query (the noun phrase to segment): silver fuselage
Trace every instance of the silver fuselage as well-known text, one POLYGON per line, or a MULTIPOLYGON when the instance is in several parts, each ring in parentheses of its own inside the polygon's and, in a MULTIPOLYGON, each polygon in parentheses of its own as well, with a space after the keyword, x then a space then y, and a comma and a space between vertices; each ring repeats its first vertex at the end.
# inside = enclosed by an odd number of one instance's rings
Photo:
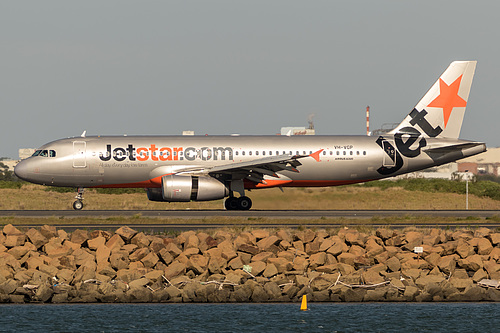
POLYGON ((301 158, 296 172, 284 170, 264 183, 245 182, 245 188, 260 188, 280 186, 331 186, 362 182, 400 175, 447 163, 486 151, 485 144, 462 140, 426 138, 425 145, 418 146, 418 141, 404 152, 391 134, 382 137, 368 136, 121 136, 79 137, 57 140, 42 146, 39 150, 55 151, 54 156, 34 156, 20 162, 14 170, 19 177, 30 182, 54 186, 79 187, 133 187, 152 188, 161 186, 161 177, 169 174, 196 173, 214 167, 255 160, 271 156, 290 155, 314 155, 301 158), (449 147, 457 148, 426 151, 426 148, 449 147))

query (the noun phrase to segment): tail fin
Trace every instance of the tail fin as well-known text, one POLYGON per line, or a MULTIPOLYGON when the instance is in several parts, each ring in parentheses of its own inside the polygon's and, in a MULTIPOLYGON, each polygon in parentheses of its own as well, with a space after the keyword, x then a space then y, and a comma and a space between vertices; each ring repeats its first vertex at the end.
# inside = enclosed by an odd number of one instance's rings
POLYGON ((424 96, 410 113, 390 134, 405 133, 415 135, 416 131, 425 137, 435 137, 458 138, 459 136, 475 69, 477 61, 454 61, 450 65, 424 96))

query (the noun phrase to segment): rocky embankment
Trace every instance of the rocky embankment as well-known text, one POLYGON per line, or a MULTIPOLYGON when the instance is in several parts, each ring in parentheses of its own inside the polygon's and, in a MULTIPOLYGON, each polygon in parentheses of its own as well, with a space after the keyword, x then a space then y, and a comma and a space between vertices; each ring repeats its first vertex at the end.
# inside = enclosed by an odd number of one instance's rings
POLYGON ((11 225, 6 225, 0 233, 0 302, 20 303, 25 302, 175 302, 297 302, 305 293, 314 302, 406 301, 500 301, 500 289, 480 287, 482 279, 500 280, 500 233, 485 229, 450 231, 438 229, 406 231, 379 229, 367 233, 348 228, 330 232, 307 230, 252 230, 240 232, 221 230, 211 233, 188 231, 176 236, 146 235, 123 226, 114 232, 77 230, 70 234, 51 226, 22 231, 11 225), (414 254, 415 247, 422 247, 423 253, 414 254))

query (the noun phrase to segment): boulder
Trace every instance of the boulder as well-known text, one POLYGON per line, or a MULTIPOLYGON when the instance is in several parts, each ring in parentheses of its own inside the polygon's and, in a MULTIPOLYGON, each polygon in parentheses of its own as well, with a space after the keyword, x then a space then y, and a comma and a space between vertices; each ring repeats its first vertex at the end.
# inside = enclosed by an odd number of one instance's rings
POLYGON ((7 295, 13 293, 19 286, 19 282, 15 280, 11 279, 8 280, 2 283, 0 283, 0 294, 5 294, 7 295))
POLYGON ((35 294, 35 298, 42 302, 48 302, 54 293, 52 289, 49 285, 43 284, 41 284, 37 289, 36 293, 35 294))
POLYGON ((456 249, 456 253, 462 258, 466 258, 471 255, 475 254, 475 251, 473 246, 468 243, 465 239, 462 238, 458 240, 458 243, 456 249))
POLYGON ((378 228, 376 231, 376 236, 380 238, 384 241, 388 240, 390 238, 394 237, 396 234, 394 230, 382 228, 378 228))
POLYGON ((291 262, 288 260, 284 258, 269 258, 267 261, 268 264, 274 264, 277 269, 278 273, 283 273, 292 269, 293 266, 291 262))
POLYGON ((419 294, 419 291, 417 287, 411 286, 407 286, 405 289, 404 294, 404 298, 408 301, 414 301, 416 296, 419 294))
POLYGON ((106 245, 102 244, 96 249, 95 258, 95 259, 98 265, 102 263, 108 262, 108 260, 111 254, 111 251, 106 245))
POLYGON ((23 235, 23 233, 18 229, 11 224, 8 224, 3 227, 3 234, 7 235, 5 236, 14 235, 23 235))
POLYGON ((276 244, 279 244, 280 240, 276 235, 272 235, 258 241, 257 243, 257 247, 262 251, 266 251, 272 246, 276 244))
POLYGON ((377 237, 372 236, 366 241, 365 248, 367 252, 366 256, 371 257, 375 257, 375 256, 384 252, 384 247, 380 245, 377 241, 378 240, 376 239, 381 240, 377 237))
POLYGON ((387 288, 376 288, 378 289, 371 290, 367 290, 365 295, 364 296, 363 301, 366 302, 380 302, 385 301, 385 296, 387 292, 387 288))
POLYGON ((493 249, 493 247, 490 241, 486 238, 479 238, 477 242, 477 253, 480 255, 489 255, 493 249))
POLYGON ((267 302, 269 298, 269 296, 265 289, 260 285, 254 285, 252 289, 251 300, 254 302, 258 303, 267 302))
POLYGON ((349 230, 349 232, 346 232, 345 235, 345 242, 350 245, 363 246, 364 246, 365 242, 365 239, 358 231, 354 230, 349 230))
POLYGON ((94 255, 93 255, 82 248, 81 248, 72 252, 73 257, 74 255, 75 264, 78 266, 87 266, 92 267, 90 266, 95 266, 95 259, 94 255))
POLYGON ((23 246, 26 240, 26 236, 23 234, 15 234, 13 235, 6 235, 5 241, 3 243, 4 246, 8 248, 16 247, 17 246, 23 246))
POLYGON ((275 265, 273 264, 268 264, 265 269, 262 273, 263 276, 267 278, 270 278, 277 275, 278 273, 278 271, 275 265))
POLYGON ((336 257, 339 263, 348 264, 346 265, 354 266, 355 261, 357 257, 356 255, 349 253, 342 253, 336 257))
POLYGON ((395 272, 399 271, 401 268, 400 260, 395 257, 392 257, 385 261, 385 264, 390 271, 395 272))
POLYGON ((129 286, 131 289, 136 288, 143 288, 151 282, 149 279, 144 277, 145 278, 140 278, 129 282, 129 286))
POLYGON ((125 242, 121 236, 117 234, 115 234, 106 242, 106 246, 112 251, 119 250, 124 244, 125 246, 125 242))
POLYGON ((50 240, 50 238, 57 237, 59 236, 55 226, 43 225, 44 226, 40 227, 40 232, 46 239, 50 240))
POLYGON ((122 238, 125 242, 130 243, 131 239, 137 234, 137 231, 132 229, 127 226, 123 226, 116 230, 115 233, 116 234, 122 237, 122 238))
POLYGON ((438 266, 441 271, 446 274, 449 274, 454 271, 456 266, 457 260, 457 256, 455 255, 448 255, 440 258, 438 262, 438 266))
POLYGON ((275 254, 271 252, 262 252, 258 254, 253 256, 251 260, 252 261, 261 261, 265 262, 270 258, 276 257, 275 256, 275 254))
POLYGON ((238 248, 237 250, 241 252, 248 253, 252 255, 255 255, 259 253, 260 251, 259 247, 247 244, 241 244, 238 248))
POLYGON ((346 289, 344 293, 343 294, 343 298, 345 302, 362 302, 367 292, 367 290, 363 288, 357 288, 355 289, 346 289))
POLYGON ((210 273, 213 274, 221 273, 223 269, 227 268, 227 260, 225 259, 221 256, 214 256, 209 259, 209 262, 207 268, 210 273))
POLYGON ((48 242, 48 239, 40 232, 37 229, 31 228, 26 232, 26 234, 32 244, 38 249, 40 248, 48 242))
POLYGON ((112 267, 117 270, 128 268, 130 261, 128 255, 128 253, 124 251, 118 251, 116 252, 111 254, 109 258, 109 261, 112 267))
POLYGON ((305 229, 307 230, 297 231, 296 230, 294 237, 299 240, 303 242, 305 244, 313 241, 316 236, 316 232, 310 229, 305 229))
POLYGON ((498 246, 500 243, 500 233, 498 232, 494 233, 491 233, 487 236, 488 238, 494 246, 498 246))
POLYGON ((474 273, 474 274, 472 278, 473 282, 476 283, 477 283, 482 280, 488 278, 488 273, 487 275, 486 271, 481 268, 474 273))
POLYGON ((418 278, 415 280, 415 284, 420 288, 423 289, 427 286, 431 284, 439 284, 446 280, 443 276, 435 275, 427 275, 418 278))
POLYGON ((127 293, 130 299, 130 302, 137 303, 148 303, 152 302, 153 297, 151 292, 149 289, 145 288, 131 288, 127 293))
POLYGON ((73 243, 81 245, 87 241, 90 237, 88 231, 86 230, 77 229, 71 233, 71 236, 70 241, 73 243))
POLYGON ((342 253, 344 253, 348 251, 348 247, 343 240, 342 240, 337 236, 333 236, 331 237, 334 242, 332 246, 328 248, 326 252, 331 254, 335 256, 337 256, 342 253))
POLYGON ((257 241, 266 238, 270 236, 270 235, 269 231, 266 229, 255 229, 257 230, 253 230, 251 233, 253 236, 257 241))
POLYGON ((150 239, 142 232, 139 232, 132 237, 130 241, 131 244, 137 245, 138 248, 148 247, 150 243, 150 239))
POLYGON ((473 285, 473 281, 469 279, 464 279, 452 277, 449 279, 449 283, 454 287, 461 291, 465 290, 468 286, 469 287, 473 285))
POLYGON ((165 272, 165 277, 170 280, 171 279, 185 273, 186 269, 186 265, 178 261, 175 261, 166 267, 165 272))
POLYGON ((105 246, 106 242, 106 238, 102 236, 100 236, 87 240, 87 242, 88 248, 95 251, 96 250, 101 246, 105 246))
POLYGON ((275 301, 279 299, 280 298, 282 294, 281 290, 278 285, 274 282, 269 282, 264 285, 264 289, 268 295, 268 296, 271 301, 275 301))
POLYGON ((150 252, 149 248, 145 247, 141 248, 138 248, 137 250, 130 254, 129 258, 131 262, 138 261, 140 261, 150 253, 150 252))

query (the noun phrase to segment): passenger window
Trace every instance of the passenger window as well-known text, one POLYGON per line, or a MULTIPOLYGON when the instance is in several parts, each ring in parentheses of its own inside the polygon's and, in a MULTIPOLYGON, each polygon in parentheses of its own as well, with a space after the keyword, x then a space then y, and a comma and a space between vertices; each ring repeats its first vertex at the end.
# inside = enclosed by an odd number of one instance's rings
POLYGON ((360 155, 360 152, 358 151, 355 153, 358 155, 360 155))
POLYGON ((350 155, 352 156, 353 155, 353 151, 350 151, 350 155))
POLYGON ((252 151, 249 151, 249 155, 251 156, 252 155, 252 151))
POLYGON ((263 150, 262 155, 265 156, 265 151, 264 152, 263 150))
POLYGON ((259 151, 256 151, 255 154, 258 155, 259 155, 259 151))
POLYGON ((366 151, 363 151, 363 155, 366 155, 366 151))
POLYGON ((338 151, 337 150, 336 155, 339 155, 341 153, 338 151))
POLYGON ((346 155, 346 151, 343 151, 343 155, 346 155))
POLYGON ((323 151, 323 155, 326 155, 327 154, 326 151, 323 151))
POLYGON ((242 151, 242 155, 244 156, 245 155, 245 151, 242 151))

